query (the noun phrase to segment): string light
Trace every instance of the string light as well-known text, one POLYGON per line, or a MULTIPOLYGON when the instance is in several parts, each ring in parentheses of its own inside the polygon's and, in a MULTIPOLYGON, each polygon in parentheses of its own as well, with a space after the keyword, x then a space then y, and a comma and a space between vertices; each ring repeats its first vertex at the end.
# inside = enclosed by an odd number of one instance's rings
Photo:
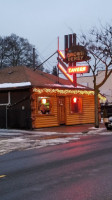
MULTIPOLYGON (((72 90, 68 89, 70 90, 66 89, 65 90, 59 89, 45 88, 42 89, 38 88, 33 88, 33 92, 40 94, 39 95, 44 93, 48 95, 48 94, 51 95, 71 95, 75 94, 86 95, 94 95, 94 91, 82 90, 72 90)), ((98 96, 101 100, 105 101, 107 99, 105 97, 100 94, 98 96)))

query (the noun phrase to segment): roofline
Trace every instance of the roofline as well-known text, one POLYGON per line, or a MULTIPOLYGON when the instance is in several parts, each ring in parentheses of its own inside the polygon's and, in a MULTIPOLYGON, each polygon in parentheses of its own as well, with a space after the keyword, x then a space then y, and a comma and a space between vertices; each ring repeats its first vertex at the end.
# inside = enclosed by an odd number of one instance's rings
POLYGON ((94 89, 90 88, 77 88, 73 87, 75 88, 62 87, 54 87, 50 86, 52 87, 44 86, 46 87, 40 86, 32 85, 32 88, 38 88, 43 89, 41 88, 46 88, 51 89, 49 88, 54 89, 61 89, 66 90, 64 89, 73 90, 83 90, 94 91, 94 89))
POLYGON ((23 86, 17 87, 10 87, 4 88, 0 88, 0 91, 5 91, 9 90, 7 91, 11 90, 15 90, 24 89, 28 89, 32 88, 31 84, 30 86, 26 86, 22 87, 23 86))

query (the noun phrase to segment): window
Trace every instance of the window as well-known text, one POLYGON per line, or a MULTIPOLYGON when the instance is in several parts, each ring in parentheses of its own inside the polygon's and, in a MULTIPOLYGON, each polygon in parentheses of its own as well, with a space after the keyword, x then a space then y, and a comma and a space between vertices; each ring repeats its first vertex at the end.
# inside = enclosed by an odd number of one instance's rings
POLYGON ((52 105, 51 104, 50 97, 38 97, 38 114, 50 114, 51 112, 52 105))
POLYGON ((81 113, 82 111, 82 98, 76 97, 72 97, 71 100, 71 113, 81 113))

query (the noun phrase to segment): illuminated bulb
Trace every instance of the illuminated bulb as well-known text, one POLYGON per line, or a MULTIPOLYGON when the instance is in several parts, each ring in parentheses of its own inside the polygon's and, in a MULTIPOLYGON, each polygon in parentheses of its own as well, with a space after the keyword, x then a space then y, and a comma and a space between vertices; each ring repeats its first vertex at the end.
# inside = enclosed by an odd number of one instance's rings
POLYGON ((76 103, 77 102, 77 98, 75 96, 73 99, 73 103, 76 103))
POLYGON ((46 99, 42 99, 42 103, 45 104, 46 104, 46 99))

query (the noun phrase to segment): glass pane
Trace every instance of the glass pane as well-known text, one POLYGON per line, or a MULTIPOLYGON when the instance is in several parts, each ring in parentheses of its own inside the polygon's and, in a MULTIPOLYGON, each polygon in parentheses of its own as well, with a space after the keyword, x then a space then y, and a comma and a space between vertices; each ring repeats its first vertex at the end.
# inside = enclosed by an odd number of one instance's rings
POLYGON ((41 114, 50 114, 51 112, 51 106, 52 108, 51 104, 50 97, 38 97, 38 113, 41 114))
POLYGON ((82 111, 82 98, 72 97, 71 100, 71 113, 81 113, 82 111))

